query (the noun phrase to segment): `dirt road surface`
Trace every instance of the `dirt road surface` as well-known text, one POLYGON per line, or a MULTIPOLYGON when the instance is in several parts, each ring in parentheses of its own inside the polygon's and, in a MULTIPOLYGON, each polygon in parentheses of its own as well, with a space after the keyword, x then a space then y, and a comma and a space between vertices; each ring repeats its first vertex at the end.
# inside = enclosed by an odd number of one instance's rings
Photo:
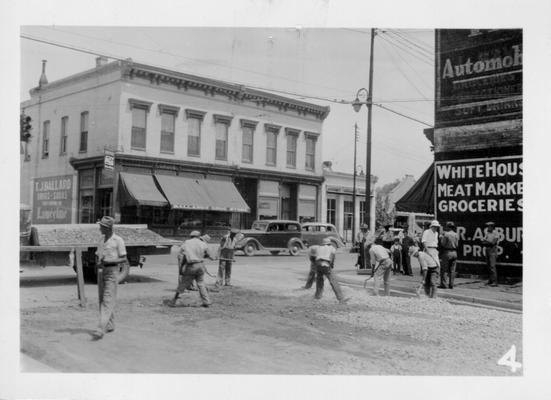
MULTIPOLYGON (((76 293, 75 274, 67 267, 27 268, 21 273, 20 290, 21 322, 21 353, 60 372, 276 374, 433 375, 521 375, 522 369, 515 371, 496 363, 514 344, 517 350, 516 359, 522 363, 522 315, 450 304, 443 300, 373 296, 363 288, 343 286, 344 295, 351 298, 347 305, 339 305, 327 281, 323 300, 313 300, 314 290, 301 290, 309 265, 305 254, 296 257, 263 255, 252 257, 238 256, 233 271, 233 286, 211 293, 213 307, 206 309, 201 307, 197 291, 184 294, 178 307, 170 308, 166 303, 172 298, 176 284, 176 259, 173 255, 149 256, 143 269, 133 268, 128 283, 119 286, 116 316, 116 330, 99 341, 93 341, 91 334, 97 323, 98 310, 96 285, 86 284, 87 308, 79 307, 76 293)), ((355 258, 351 254, 339 253, 337 271, 350 268, 355 258)), ((206 266, 211 274, 216 274, 217 262, 209 261, 206 266)), ((207 286, 212 287, 215 279, 207 276, 207 286)), ((32 365, 27 364, 27 372, 32 372, 32 365)))

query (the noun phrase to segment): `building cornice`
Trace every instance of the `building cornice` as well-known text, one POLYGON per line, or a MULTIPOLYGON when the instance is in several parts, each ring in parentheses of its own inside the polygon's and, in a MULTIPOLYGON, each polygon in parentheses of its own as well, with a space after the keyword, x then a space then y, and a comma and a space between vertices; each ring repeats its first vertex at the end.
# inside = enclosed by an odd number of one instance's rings
POLYGON ((166 69, 128 61, 122 61, 122 79, 126 80, 141 79, 147 80, 151 84, 163 84, 172 85, 181 90, 186 91, 192 89, 203 92, 205 96, 210 96, 219 95, 226 96, 228 100, 240 103, 247 101, 255 103, 257 107, 273 106, 284 112, 291 110, 295 111, 300 115, 305 115, 310 114, 321 120, 325 119, 329 113, 330 107, 315 104, 289 98, 271 93, 249 88, 243 85, 235 84, 166 69))

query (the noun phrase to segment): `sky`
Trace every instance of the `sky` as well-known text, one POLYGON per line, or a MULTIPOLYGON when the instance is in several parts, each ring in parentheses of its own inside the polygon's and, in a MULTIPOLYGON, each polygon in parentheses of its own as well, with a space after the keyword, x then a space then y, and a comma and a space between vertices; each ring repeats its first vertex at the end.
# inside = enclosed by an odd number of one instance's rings
MULTIPOLYGON (((366 167, 367 109, 365 105, 356 113, 350 104, 361 88, 369 88, 370 27, 352 28, 305 28, 300 26, 264 28, 237 27, 145 27, 30 25, 20 27, 22 35, 57 45, 21 38, 21 100, 29 99, 29 90, 37 85, 41 72, 41 60, 48 60, 46 74, 49 82, 94 67, 95 55, 65 48, 59 45, 119 58, 131 58, 135 61, 268 90, 275 90, 294 98, 330 106, 331 110, 323 125, 322 160, 332 162, 333 170, 353 173, 354 125, 358 125, 357 165, 360 170, 366 167)), ((434 29, 400 29, 386 28, 377 30, 374 43, 373 94, 374 102, 420 121, 424 124, 375 106, 372 111, 372 174, 378 177, 378 186, 409 175, 418 178, 433 161, 429 143, 422 130, 434 124, 434 29)))

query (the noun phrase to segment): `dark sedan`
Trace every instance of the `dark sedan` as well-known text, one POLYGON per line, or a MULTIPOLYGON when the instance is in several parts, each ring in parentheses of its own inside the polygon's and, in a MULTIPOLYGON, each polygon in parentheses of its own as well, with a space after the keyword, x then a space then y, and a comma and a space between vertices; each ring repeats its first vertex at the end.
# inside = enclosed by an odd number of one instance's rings
POLYGON ((250 230, 241 230, 243 236, 236 246, 236 250, 242 250, 247 256, 251 256, 260 250, 268 250, 275 255, 282 251, 289 251, 289 254, 294 256, 299 254, 301 249, 307 248, 302 240, 301 231, 301 225, 297 221, 281 220, 258 220, 253 223, 250 230))

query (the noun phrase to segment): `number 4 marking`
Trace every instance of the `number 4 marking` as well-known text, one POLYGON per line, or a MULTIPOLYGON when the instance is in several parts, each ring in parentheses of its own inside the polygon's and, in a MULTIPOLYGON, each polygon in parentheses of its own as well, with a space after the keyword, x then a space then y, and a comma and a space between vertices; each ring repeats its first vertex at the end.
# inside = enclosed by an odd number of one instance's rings
POLYGON ((521 363, 520 363, 516 361, 516 346, 512 345, 510 349, 498 360, 497 364, 509 367, 511 367, 511 371, 514 373, 516 372, 517 368, 521 369, 521 363))

